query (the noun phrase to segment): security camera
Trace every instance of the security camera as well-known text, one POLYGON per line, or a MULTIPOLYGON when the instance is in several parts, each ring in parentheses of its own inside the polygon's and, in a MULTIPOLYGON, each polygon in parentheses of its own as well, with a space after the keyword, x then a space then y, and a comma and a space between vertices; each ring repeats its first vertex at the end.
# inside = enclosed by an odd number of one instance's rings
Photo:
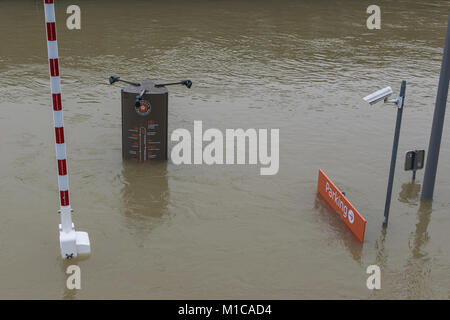
POLYGON ((381 89, 363 98, 363 100, 367 102, 371 105, 372 105, 382 100, 383 100, 386 102, 388 97, 393 93, 392 89, 389 85, 388 87, 381 89))

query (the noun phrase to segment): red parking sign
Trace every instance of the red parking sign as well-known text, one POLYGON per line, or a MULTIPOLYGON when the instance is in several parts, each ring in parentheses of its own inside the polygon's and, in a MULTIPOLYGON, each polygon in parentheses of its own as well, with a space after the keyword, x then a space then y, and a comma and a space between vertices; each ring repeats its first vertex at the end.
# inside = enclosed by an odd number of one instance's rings
POLYGON ((360 242, 364 242, 365 229, 366 225, 366 221, 364 217, 358 212, 350 202, 321 169, 319 169, 318 184, 318 192, 327 202, 331 206, 333 210, 341 215, 342 219, 347 226, 353 233, 357 237, 360 242))

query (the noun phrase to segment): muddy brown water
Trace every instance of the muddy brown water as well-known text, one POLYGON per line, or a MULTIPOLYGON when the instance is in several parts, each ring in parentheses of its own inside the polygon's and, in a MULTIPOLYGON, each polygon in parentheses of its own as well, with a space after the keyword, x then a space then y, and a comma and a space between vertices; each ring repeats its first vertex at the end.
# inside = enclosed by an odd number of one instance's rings
POLYGON ((416 183, 411 183, 411 172, 403 172, 404 153, 411 148, 427 149, 450 3, 446 1, 378 1, 382 14, 381 30, 366 29, 368 1, 77 1, 82 13, 81 30, 67 30, 65 22, 70 1, 57 1, 56 11, 72 207, 76 229, 89 232, 93 254, 86 260, 63 261, 59 256, 57 183, 43 8, 42 1, 0 1, 0 298, 270 298, 281 299, 340 298, 363 299, 431 298, 446 299, 450 298, 450 142, 449 120, 445 125, 433 205, 419 202, 423 171, 418 172, 416 183), (275 176, 261 176, 257 165, 175 165, 170 161, 149 166, 137 166, 121 162, 120 85, 109 86, 106 79, 113 73, 131 79, 175 80, 189 78, 194 82, 192 89, 169 87, 169 133, 178 128, 193 130, 193 120, 203 120, 203 128, 280 128, 280 171, 275 176), (389 227, 385 234, 381 227, 395 120, 395 109, 388 105, 367 106, 361 98, 376 89, 389 85, 397 92, 403 79, 408 81, 389 227), (317 172, 320 167, 332 178, 367 219, 366 239, 362 246, 316 194, 317 172), (366 267, 374 263, 382 268, 381 290, 371 291, 366 288, 366 267), (81 267, 81 290, 66 290, 66 268, 71 263, 81 267))

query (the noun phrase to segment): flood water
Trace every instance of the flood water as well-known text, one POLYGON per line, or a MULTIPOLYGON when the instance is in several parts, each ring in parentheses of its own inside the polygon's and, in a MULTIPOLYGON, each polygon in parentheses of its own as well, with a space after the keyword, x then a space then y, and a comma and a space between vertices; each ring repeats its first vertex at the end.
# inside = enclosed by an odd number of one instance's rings
POLYGON ((411 172, 403 171, 404 153, 411 149, 427 149, 439 76, 449 7, 449 1, 376 1, 381 9, 381 30, 368 30, 366 25, 368 1, 76 1, 81 9, 81 30, 70 30, 65 26, 69 1, 55 1, 71 197, 76 229, 89 232, 93 254, 87 259, 64 261, 60 258, 58 237, 59 209, 47 52, 42 1, 11 1, 0 1, 0 298, 88 299, 101 298, 137 299, 224 298, 323 299, 450 298, 450 118, 445 122, 434 203, 419 203, 423 171, 418 171, 416 182, 411 184, 411 172), (203 128, 278 128, 280 132, 280 168, 277 175, 261 176, 257 165, 176 165, 172 162, 136 166, 122 161, 120 83, 110 86, 107 80, 112 73, 131 80, 193 80, 193 88, 169 87, 169 134, 178 127, 193 131, 194 120, 203 120, 203 128), (396 113, 394 106, 379 104, 370 107, 361 97, 389 84, 397 93, 402 79, 408 81, 388 232, 381 230, 396 113), (360 244, 316 192, 318 168, 323 169, 346 194, 367 221, 365 242, 360 244), (81 290, 66 290, 66 267, 72 263, 81 267, 81 290), (366 267, 375 264, 381 267, 381 290, 368 291, 366 267))

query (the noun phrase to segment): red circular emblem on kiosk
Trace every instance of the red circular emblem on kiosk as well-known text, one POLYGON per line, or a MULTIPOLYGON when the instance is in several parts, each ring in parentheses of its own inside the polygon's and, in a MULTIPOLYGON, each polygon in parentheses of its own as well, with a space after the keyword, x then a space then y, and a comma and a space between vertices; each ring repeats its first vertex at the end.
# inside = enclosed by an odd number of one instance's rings
POLYGON ((140 105, 137 109, 136 107, 136 111, 139 115, 144 116, 148 115, 151 111, 151 106, 149 102, 147 101, 142 100, 140 105))

